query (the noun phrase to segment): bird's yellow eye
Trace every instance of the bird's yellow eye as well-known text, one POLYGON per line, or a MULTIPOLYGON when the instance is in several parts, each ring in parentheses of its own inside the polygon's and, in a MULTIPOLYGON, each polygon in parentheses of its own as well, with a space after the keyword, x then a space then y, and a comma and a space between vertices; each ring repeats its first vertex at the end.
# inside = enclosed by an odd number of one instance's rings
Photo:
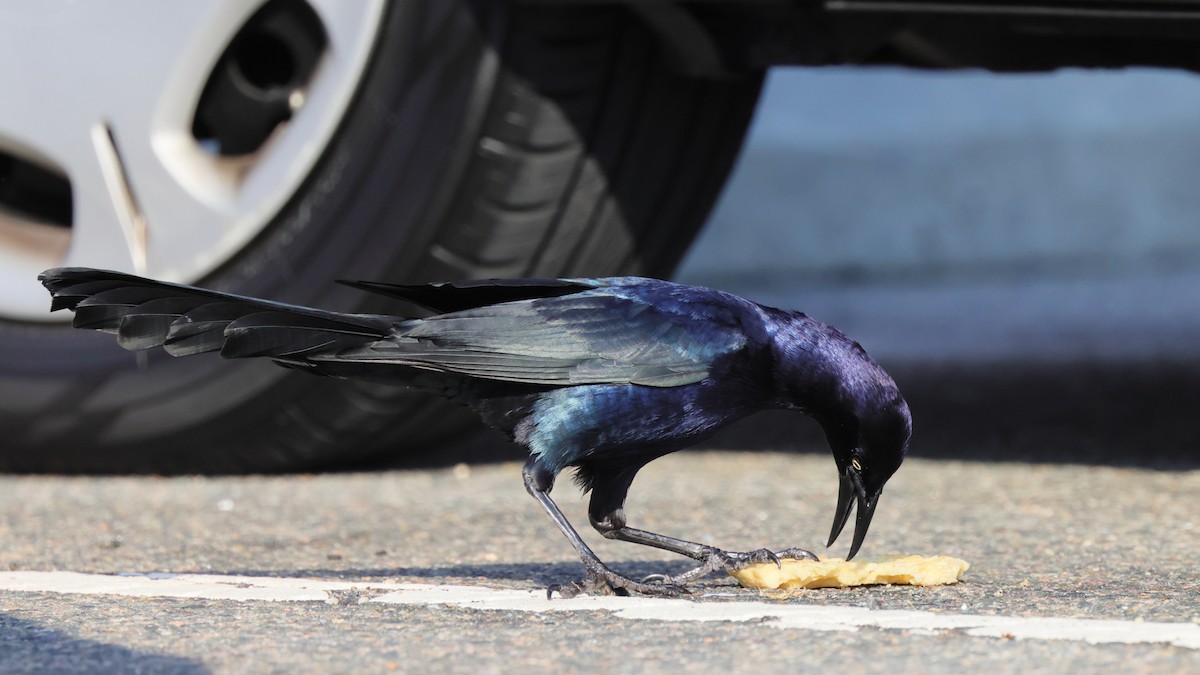
POLYGON ((857 471, 863 470, 861 464, 857 458, 853 458, 851 462, 851 466, 857 471))

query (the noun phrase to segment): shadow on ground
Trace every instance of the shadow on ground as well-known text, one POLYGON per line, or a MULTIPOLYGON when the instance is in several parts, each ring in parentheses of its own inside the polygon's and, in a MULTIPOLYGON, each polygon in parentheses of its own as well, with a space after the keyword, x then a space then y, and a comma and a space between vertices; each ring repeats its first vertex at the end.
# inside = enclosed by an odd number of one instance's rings
POLYGON ((0 613, 0 669, 4 672, 56 673, 87 672, 133 673, 156 672, 182 673, 192 675, 212 672, 198 661, 174 656, 137 651, 125 647, 91 640, 75 638, 43 625, 0 613))
MULTIPOLYGON (((581 579, 585 571, 583 565, 577 562, 556 562, 496 563, 472 565, 451 565, 440 567, 390 567, 349 569, 314 569, 274 570, 230 570, 221 573, 249 577, 260 576, 329 579, 359 579, 377 577, 392 580, 416 579, 433 581, 451 579, 458 583, 465 579, 476 578, 480 579, 529 582, 532 587, 569 583, 581 579)), ((646 561, 604 562, 613 570, 634 579, 640 579, 653 574, 677 575, 694 567, 696 563, 680 560, 667 562, 659 561, 646 561)), ((213 574, 212 570, 182 573, 213 574)))
MULTIPOLYGON (((927 458, 1038 463, 1076 463, 1172 470, 1200 468, 1196 417, 1200 407, 1200 362, 1118 362, 908 365, 889 368, 911 406, 915 425, 910 456, 927 458)), ((730 426, 698 448, 745 451, 828 452, 821 430, 809 417, 786 411, 768 411, 730 426)), ((432 456, 404 458, 387 466, 407 468, 518 460, 525 452, 489 432, 455 449, 432 456)))

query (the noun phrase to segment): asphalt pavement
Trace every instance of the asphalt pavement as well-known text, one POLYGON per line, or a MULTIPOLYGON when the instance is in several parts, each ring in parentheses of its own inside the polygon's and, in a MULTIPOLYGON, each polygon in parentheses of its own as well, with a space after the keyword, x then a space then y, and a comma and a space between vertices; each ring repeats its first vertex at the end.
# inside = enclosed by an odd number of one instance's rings
MULTIPOLYGON (((521 591, 537 598, 548 584, 573 580, 582 571, 569 546, 523 489, 518 463, 312 476, 184 478, 3 477, 0 483, 0 570, 85 572, 107 575, 239 575, 272 579, 355 582, 367 590, 325 593, 322 600, 279 601, 121 595, 111 590, 55 592, 53 581, 36 591, 0 590, 0 671, 261 672, 265 671, 642 672, 673 670, 824 668, 864 672, 1063 671, 1185 672, 1200 669, 1200 631, 1198 593, 1195 562, 1200 471, 922 459, 908 461, 886 490, 863 554, 945 554, 964 558, 973 565, 959 585, 933 588, 880 587, 781 594, 741 589, 719 576, 696 586, 697 599, 676 601, 669 611, 634 620, 621 611, 652 600, 615 597, 620 606, 572 611, 558 598, 536 612, 446 604, 363 602, 405 582, 481 592, 521 591), (1145 624, 1171 626, 1125 644, 1085 637, 1108 624, 1083 623, 1083 637, 1051 639, 1006 632, 986 637, 936 623, 938 616, 1117 620, 1117 634, 1145 624), (868 610, 866 625, 789 627, 762 613, 761 602, 786 608, 841 607, 868 610), (893 609, 918 612, 898 628, 875 625, 893 609)), ((836 486, 833 463, 824 453, 688 452, 652 463, 635 483, 628 508, 632 524, 732 548, 820 546, 832 516, 836 486)), ((684 563, 668 554, 588 534, 599 555, 630 575, 683 570, 684 563)), ((586 525, 585 503, 565 480, 554 493, 574 522, 586 525)))

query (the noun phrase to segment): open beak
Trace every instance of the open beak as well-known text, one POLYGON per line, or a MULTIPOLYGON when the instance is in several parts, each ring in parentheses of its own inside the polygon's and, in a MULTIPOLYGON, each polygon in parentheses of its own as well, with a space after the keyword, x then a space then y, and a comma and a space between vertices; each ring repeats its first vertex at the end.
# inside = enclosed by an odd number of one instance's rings
POLYGON ((852 497, 857 499, 857 511, 855 529, 851 547, 846 559, 850 560, 856 555, 866 535, 878 502, 878 492, 869 499, 860 477, 857 471, 848 468, 841 476, 838 499, 835 515, 827 547, 832 545, 844 528, 849 519, 852 503, 852 497))

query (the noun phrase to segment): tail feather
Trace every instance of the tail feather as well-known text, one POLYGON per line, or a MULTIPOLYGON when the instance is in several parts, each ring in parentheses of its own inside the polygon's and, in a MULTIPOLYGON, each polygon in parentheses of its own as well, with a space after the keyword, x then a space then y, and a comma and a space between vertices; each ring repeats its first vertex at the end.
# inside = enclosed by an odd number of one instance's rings
POLYGON ((78 304, 86 298, 101 292, 121 287, 123 282, 112 280, 99 280, 62 286, 59 288, 55 288, 43 281, 52 294, 51 312, 63 309, 75 310, 78 304))
POLYGON ((380 339, 385 334, 376 327, 367 327, 350 323, 346 321, 298 315, 284 312, 258 312, 241 317, 230 323, 224 330, 224 342, 220 353, 227 358, 236 358, 260 356, 277 357, 294 357, 307 353, 357 346, 380 339))
POLYGON ((53 293, 65 290, 70 287, 82 284, 95 283, 103 281, 126 282, 137 277, 123 273, 87 268, 54 268, 46 271, 39 275, 39 279, 47 289, 53 293))
POLYGON ((185 314, 209 301, 206 297, 200 296, 188 297, 173 296, 151 300, 136 306, 122 316, 117 328, 118 343, 124 348, 133 351, 147 349, 164 345, 173 324, 185 314))
POLYGON ((159 313, 149 313, 145 314, 130 314, 123 316, 120 320, 117 331, 117 340, 119 345, 126 350, 135 351, 143 350, 164 345, 166 335, 172 324, 178 318, 174 315, 159 313))
POLYGON ((52 310, 67 309, 75 310, 73 326, 117 334, 118 345, 133 351, 160 346, 175 357, 217 350, 229 358, 256 356, 293 357, 315 351, 367 344, 387 335, 394 320, 390 317, 337 313, 151 280, 117 272, 76 268, 46 270, 39 278, 52 295, 52 310))
POLYGON ((73 326, 77 328, 89 328, 106 332, 117 333, 123 317, 135 311, 142 305, 149 302, 162 299, 178 293, 178 289, 141 286, 130 287, 126 286, 113 288, 96 293, 79 301, 74 308, 73 326))
POLYGON ((164 337, 163 346, 168 353, 174 356, 184 356, 213 351, 219 351, 224 345, 224 330, 233 321, 256 311, 262 311, 261 307, 254 306, 239 302, 217 301, 200 305, 184 313, 175 319, 169 327, 164 337))

